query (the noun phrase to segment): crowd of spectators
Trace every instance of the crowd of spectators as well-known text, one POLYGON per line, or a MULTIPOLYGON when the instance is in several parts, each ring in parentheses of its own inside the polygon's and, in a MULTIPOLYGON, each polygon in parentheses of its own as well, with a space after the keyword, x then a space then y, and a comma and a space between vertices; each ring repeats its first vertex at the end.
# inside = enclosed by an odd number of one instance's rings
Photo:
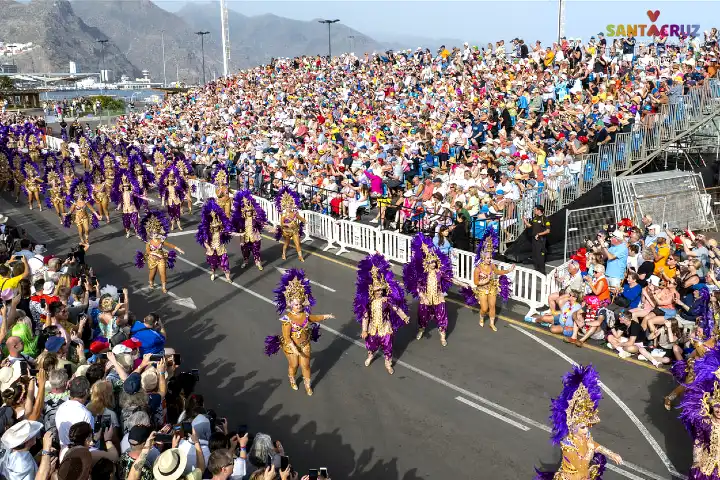
POLYGON ((526 317, 526 321, 533 322, 549 327, 552 332, 563 335, 566 341, 581 348, 590 338, 616 351, 624 359, 636 355, 641 360, 652 362, 655 367, 685 359, 694 349, 693 340, 702 340, 715 334, 713 325, 715 313, 720 313, 720 251, 716 240, 684 231, 664 229, 646 216, 638 227, 626 220, 601 231, 572 257, 566 271, 556 271, 553 279, 561 289, 548 297, 549 311, 542 315, 526 317))
POLYGON ((315 57, 280 59, 169 97, 163 104, 124 116, 106 131, 113 138, 144 146, 148 155, 156 148, 181 150, 192 159, 197 174, 206 178, 215 163, 226 164, 240 185, 267 196, 284 183, 294 185, 304 196, 306 207, 342 218, 356 219, 364 215, 380 228, 393 228, 409 232, 455 225, 460 211, 471 220, 461 225, 460 242, 480 234, 488 222, 503 222, 502 230, 529 215, 541 191, 552 201, 577 182, 581 173, 581 156, 613 141, 618 132, 627 132, 717 72, 719 54, 716 28, 699 38, 657 38, 645 45, 632 38, 605 39, 601 33, 585 41, 570 37, 548 46, 515 38, 509 46, 502 41, 480 48, 466 44, 458 48, 422 49, 327 58, 315 57), (519 208, 519 200, 528 196, 527 208, 519 208))
POLYGON ((0 340, 3 344, 0 365, 0 478, 7 480, 134 480, 225 479, 284 480, 300 478, 288 465, 282 445, 265 434, 229 428, 227 419, 217 416, 196 390, 199 371, 185 369, 180 353, 166 345, 167 336, 160 313, 137 312, 126 289, 103 284, 103 273, 92 269, 86 245, 76 245, 68 255, 55 255, 24 237, 23 231, 9 225, 7 216, 0 217, 0 340))

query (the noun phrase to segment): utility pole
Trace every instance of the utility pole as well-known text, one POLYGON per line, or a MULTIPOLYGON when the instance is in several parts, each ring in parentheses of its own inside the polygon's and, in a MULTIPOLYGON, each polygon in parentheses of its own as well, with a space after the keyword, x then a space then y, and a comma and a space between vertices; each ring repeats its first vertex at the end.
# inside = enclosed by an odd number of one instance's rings
POLYGON ((565 0, 558 0, 558 28, 557 41, 560 45, 561 39, 564 35, 565 13, 565 0))
POLYGON ((221 31, 222 39, 223 61, 223 74, 226 78, 228 76, 230 52, 229 26, 228 21, 228 14, 226 0, 220 0, 221 18, 221 31))
POLYGON ((199 31, 194 33, 199 36, 201 40, 202 62, 202 72, 203 84, 204 86, 206 82, 205 69, 205 65, 204 44, 204 37, 205 35, 209 35, 210 31, 199 31))
POLYGON ((339 19, 329 20, 330 19, 326 19, 322 20, 317 21, 323 24, 327 24, 328 28, 328 60, 330 60, 331 56, 331 25, 340 21, 339 19))
POLYGON ((166 66, 165 50, 164 35, 164 30, 161 30, 162 55, 163 63, 163 87, 167 87, 166 66))
POLYGON ((105 44, 109 42, 108 38, 103 40, 96 40, 98 41, 96 42, 101 44, 101 65, 100 78, 101 82, 107 81, 108 79, 103 80, 103 70, 105 70, 105 53, 104 55, 105 48, 105 44))
POLYGON ((349 51, 350 53, 354 53, 354 41, 355 37, 354 35, 350 35, 348 36, 349 44, 349 51))

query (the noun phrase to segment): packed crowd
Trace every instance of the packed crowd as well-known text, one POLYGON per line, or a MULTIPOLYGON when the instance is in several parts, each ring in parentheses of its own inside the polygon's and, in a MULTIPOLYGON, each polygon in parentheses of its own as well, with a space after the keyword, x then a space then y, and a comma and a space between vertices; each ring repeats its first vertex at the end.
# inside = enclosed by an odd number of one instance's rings
POLYGON ((317 57, 280 59, 168 98, 163 105, 121 118, 108 135, 152 149, 180 149, 194 162, 196 174, 207 177, 214 163, 226 164, 242 186, 270 195, 285 183, 302 193, 307 207, 343 218, 355 219, 364 214, 379 227, 416 231, 454 225, 459 212, 471 220, 458 229, 458 237, 479 237, 486 225, 506 218, 507 225, 527 216, 540 191, 554 199, 580 178, 580 156, 613 141, 617 133, 629 130, 717 72, 718 53, 715 28, 703 38, 681 38, 674 44, 662 37, 645 46, 632 37, 607 41, 601 34, 586 41, 567 39, 547 47, 538 42, 531 46, 516 38, 507 46, 501 41, 482 49, 466 44, 459 48, 341 56, 328 59, 317 57), (517 206, 523 195, 533 197, 524 210, 517 206))
POLYGON ((166 345, 167 335, 160 314, 139 315, 126 289, 103 284, 102 272, 96 272, 88 261, 87 246, 80 244, 67 255, 54 255, 25 238, 23 231, 9 225, 7 217, 0 217, 0 274, 2 359, 0 366, 0 478, 7 480, 100 480, 133 480, 224 479, 283 480, 300 478, 290 467, 281 443, 262 433, 251 433, 241 424, 236 430, 205 404, 202 395, 196 392, 198 370, 185 370, 180 353, 166 345))
POLYGON ((557 272, 554 279, 562 288, 549 296, 548 303, 550 310, 545 314, 525 319, 549 327, 552 332, 564 335, 566 341, 580 347, 590 339, 604 343, 625 359, 636 354, 640 360, 652 362, 656 367, 662 364, 672 365, 685 360, 695 351, 697 341, 705 341, 716 336, 716 319, 720 317, 720 251, 716 241, 690 232, 664 230, 649 217, 643 217, 641 225, 634 226, 627 219, 602 231, 574 254, 566 272, 557 272))

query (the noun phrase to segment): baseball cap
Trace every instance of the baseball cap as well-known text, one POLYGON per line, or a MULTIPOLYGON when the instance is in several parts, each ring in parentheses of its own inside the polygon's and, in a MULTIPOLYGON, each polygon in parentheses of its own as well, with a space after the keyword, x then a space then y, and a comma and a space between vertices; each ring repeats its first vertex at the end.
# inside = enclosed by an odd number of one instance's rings
POLYGON ((45 344, 45 349, 50 352, 57 353, 60 349, 65 343, 65 339, 60 336, 55 336, 48 339, 45 344))

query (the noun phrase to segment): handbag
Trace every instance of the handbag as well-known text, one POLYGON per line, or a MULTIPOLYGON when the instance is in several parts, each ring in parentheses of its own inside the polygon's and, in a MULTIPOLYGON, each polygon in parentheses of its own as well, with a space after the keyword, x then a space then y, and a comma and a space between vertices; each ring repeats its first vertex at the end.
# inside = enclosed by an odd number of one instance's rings
POLYGON ((613 303, 618 306, 624 308, 628 308, 630 305, 630 300, 625 297, 621 295, 617 295, 614 299, 613 303))

